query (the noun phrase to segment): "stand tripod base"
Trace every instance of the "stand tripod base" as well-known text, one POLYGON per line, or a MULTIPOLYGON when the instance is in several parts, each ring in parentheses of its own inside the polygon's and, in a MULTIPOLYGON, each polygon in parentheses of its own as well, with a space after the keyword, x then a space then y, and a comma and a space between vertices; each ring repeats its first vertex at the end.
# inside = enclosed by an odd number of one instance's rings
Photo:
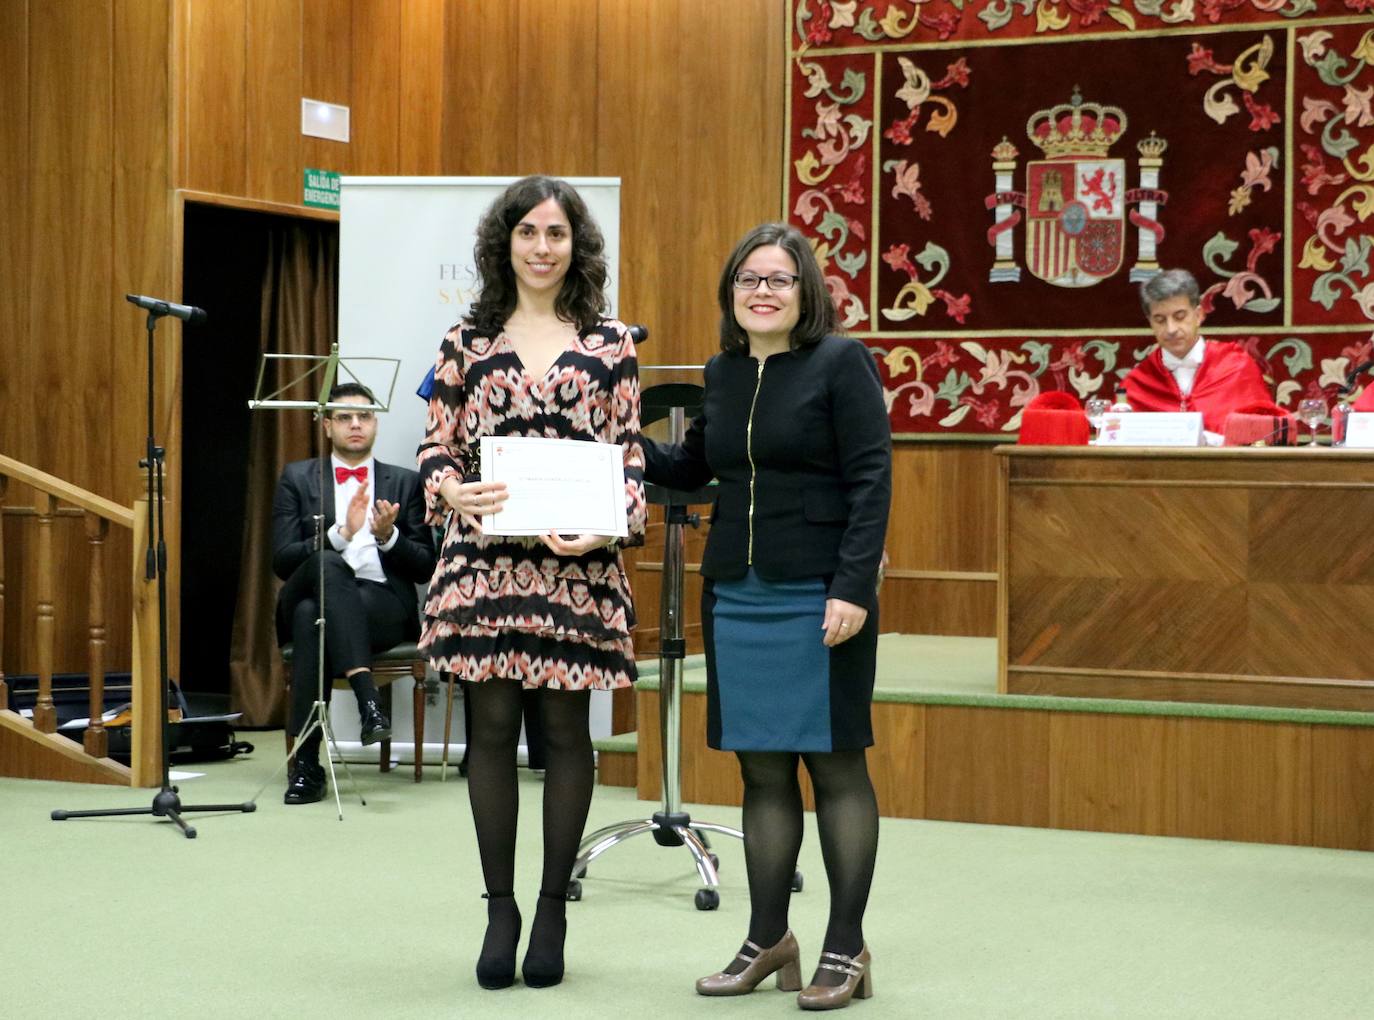
POLYGON ((696 892, 694 902, 698 910, 715 910, 719 905, 719 858, 710 851, 709 832, 743 840, 743 834, 740 830, 717 824, 692 820, 687 812, 656 812, 651 818, 626 821, 602 828, 584 838, 579 848, 579 856, 574 864, 568 892, 568 900, 580 900, 582 891, 581 880, 586 876, 589 863, 612 848, 636 836, 649 833, 659 845, 669 847, 685 845, 691 854, 703 887, 696 892))
POLYGON ((50 816, 52 820, 59 821, 76 818, 85 818, 147 815, 168 818, 176 824, 188 839, 196 838, 196 830, 180 816, 186 812, 230 812, 251 813, 256 811, 256 804, 252 802, 215 805, 181 805, 178 787, 163 787, 155 797, 151 806, 146 808, 108 809, 72 811, 54 810, 50 816))
POLYGON ((329 719, 329 706, 324 700, 316 700, 313 705, 300 734, 296 738, 291 750, 277 769, 264 783, 253 796, 252 802, 255 809, 257 801, 271 784, 285 771, 312 733, 320 729, 325 739, 329 785, 334 797, 338 819, 343 820, 342 804, 338 787, 337 775, 334 768, 334 757, 337 756, 354 793, 362 806, 366 806, 366 802, 348 765, 338 748, 329 719))

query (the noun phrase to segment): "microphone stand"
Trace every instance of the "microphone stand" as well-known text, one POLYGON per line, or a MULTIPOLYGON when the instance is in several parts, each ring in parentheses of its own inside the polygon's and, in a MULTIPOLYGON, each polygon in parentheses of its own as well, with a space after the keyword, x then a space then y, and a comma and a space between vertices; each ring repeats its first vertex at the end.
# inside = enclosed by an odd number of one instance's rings
MULTIPOLYGON (((694 904, 698 910, 715 910, 719 905, 719 858, 710 851, 708 832, 743 839, 741 830, 693 818, 681 805, 681 684, 686 647, 682 609, 684 578, 684 526, 699 526, 699 515, 688 511, 689 506, 710 502, 714 495, 708 491, 686 492, 645 484, 648 500, 665 506, 665 542, 660 609, 660 687, 659 696, 662 773, 662 807, 648 818, 633 819, 606 826, 586 836, 580 844, 566 898, 576 901, 582 898, 582 882, 592 861, 615 846, 647 832, 660 847, 687 846, 703 886, 695 893, 694 904)), ((667 383, 647 388, 641 396, 642 425, 668 417, 671 443, 680 443, 685 435, 686 409, 699 410, 703 396, 702 387, 690 384, 667 383)), ((802 875, 798 871, 793 878, 793 891, 801 891, 802 875)), ((644 366, 673 370, 700 366, 644 366)))
POLYGON ((145 557, 145 579, 156 580, 158 612, 159 681, 162 769, 160 789, 150 807, 70 811, 54 810, 50 817, 55 821, 79 818, 145 815, 169 819, 176 824, 187 839, 196 839, 196 830, 181 815, 190 812, 229 812, 252 813, 257 809, 253 802, 210 805, 182 805, 178 788, 170 784, 170 765, 172 730, 168 712, 170 689, 173 683, 169 673, 167 587, 167 554, 165 542, 163 472, 165 450, 156 444, 154 403, 155 391, 154 337, 157 320, 172 311, 164 307, 147 309, 147 432, 144 457, 139 465, 147 470, 148 507, 147 546, 145 557))

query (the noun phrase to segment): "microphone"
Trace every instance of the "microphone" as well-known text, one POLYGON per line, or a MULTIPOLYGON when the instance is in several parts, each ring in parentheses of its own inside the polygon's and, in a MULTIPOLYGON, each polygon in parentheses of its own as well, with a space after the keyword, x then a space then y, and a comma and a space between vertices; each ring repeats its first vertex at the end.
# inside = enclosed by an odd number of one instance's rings
POLYGON ((638 324, 632 324, 627 327, 627 331, 633 342, 636 346, 641 344, 646 341, 649 335, 649 331, 646 326, 638 324))
POLYGON ((1341 396, 1346 396, 1354 390, 1355 386, 1355 380, 1361 375, 1372 367, 1374 367, 1374 359, 1370 359, 1359 364, 1347 373, 1345 384, 1337 390, 1337 394, 1341 396))
POLYGON ((126 294, 126 300, 132 304, 148 311, 155 316, 163 316, 170 315, 191 323, 204 323, 208 317, 206 312, 201 308, 173 303, 150 297, 140 295, 126 294))

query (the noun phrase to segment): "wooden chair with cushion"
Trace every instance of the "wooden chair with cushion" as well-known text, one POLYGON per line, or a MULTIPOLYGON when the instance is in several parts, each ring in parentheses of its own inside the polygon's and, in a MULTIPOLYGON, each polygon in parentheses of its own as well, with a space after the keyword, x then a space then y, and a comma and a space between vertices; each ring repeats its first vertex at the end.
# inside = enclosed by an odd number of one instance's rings
MULTIPOLYGON (((412 705, 415 749, 414 782, 421 783, 423 772, 423 748, 425 701, 424 681, 426 664, 415 642, 405 642, 375 654, 371 661, 372 675, 381 697, 381 704, 388 717, 392 716, 391 686, 397 681, 408 677, 415 680, 412 705)), ((388 737, 380 742, 379 771, 386 772, 391 771, 390 742, 388 737)), ((333 689, 352 690, 344 677, 335 677, 332 682, 333 689)), ((293 649, 290 642, 281 648, 283 660, 289 668, 293 649)), ((289 732, 286 736, 288 754, 293 746, 294 738, 289 732)))

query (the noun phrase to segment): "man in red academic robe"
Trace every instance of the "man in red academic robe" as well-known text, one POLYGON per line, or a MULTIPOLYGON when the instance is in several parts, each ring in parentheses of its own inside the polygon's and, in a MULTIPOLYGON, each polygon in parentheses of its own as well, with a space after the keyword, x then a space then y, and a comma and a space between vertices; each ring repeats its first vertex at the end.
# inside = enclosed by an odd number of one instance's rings
POLYGON ((1129 403, 1134 411, 1201 411, 1205 431, 1215 434, 1219 444, 1226 417, 1234 408, 1258 401, 1268 401, 1273 398, 1256 362, 1236 343, 1205 340, 1199 335, 1203 319, 1198 284, 1192 275, 1184 270, 1165 270, 1147 281, 1140 287, 1141 304, 1159 346, 1127 375, 1124 382, 1129 403))

